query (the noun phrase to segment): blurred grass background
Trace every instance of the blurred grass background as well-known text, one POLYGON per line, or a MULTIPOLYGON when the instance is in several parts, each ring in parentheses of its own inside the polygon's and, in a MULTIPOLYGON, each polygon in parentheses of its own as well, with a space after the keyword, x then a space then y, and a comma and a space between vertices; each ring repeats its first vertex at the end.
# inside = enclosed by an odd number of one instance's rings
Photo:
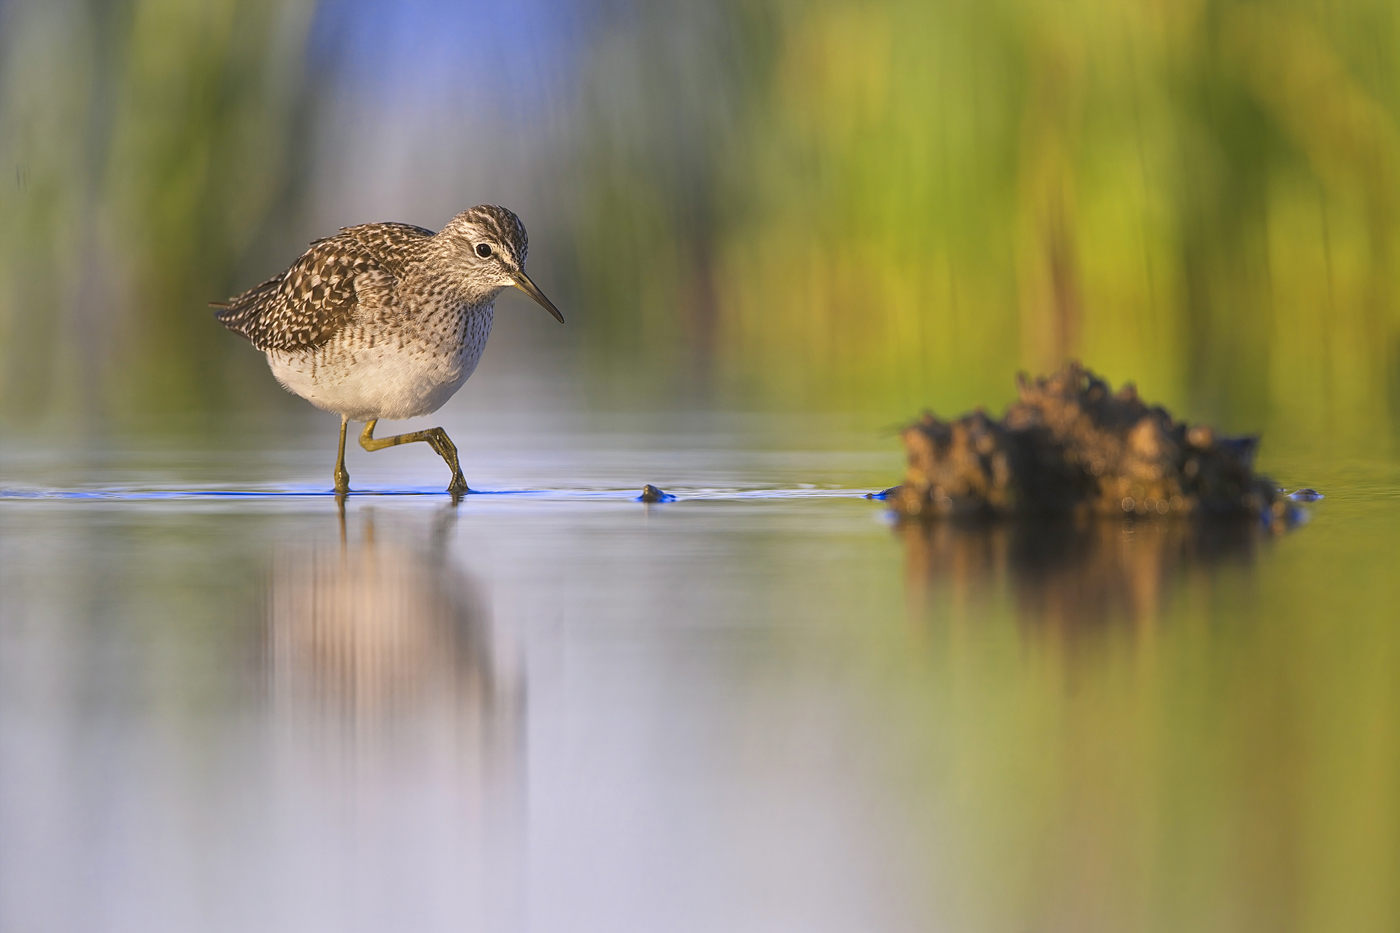
POLYGON ((1016 369, 1046 370, 1071 356, 1192 416, 1295 444, 1388 442, 1400 418, 1400 315, 1396 303, 1400 176, 1400 15, 1387 0, 1236 2, 1231 0, 862 2, 839 0, 648 4, 615 2, 415 3, 291 0, 7 0, 0 16, 0 410, 8 424, 126 423, 300 406, 273 385, 259 356, 211 322, 203 302, 243 289, 284 266, 311 239, 344 224, 393 219, 436 226, 469 204, 498 200, 521 213, 532 233, 532 272, 570 316, 558 334, 533 321, 502 350, 528 370, 536 347, 553 345, 590 406, 854 410, 897 421, 928 405, 944 412, 1008 401, 1016 369))

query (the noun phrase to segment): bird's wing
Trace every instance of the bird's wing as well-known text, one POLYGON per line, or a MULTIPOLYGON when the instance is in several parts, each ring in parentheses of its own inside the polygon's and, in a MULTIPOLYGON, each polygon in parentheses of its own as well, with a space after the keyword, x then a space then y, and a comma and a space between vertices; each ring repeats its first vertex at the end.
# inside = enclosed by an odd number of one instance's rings
POLYGON ((226 305, 216 305, 215 317, 228 328, 248 338, 257 349, 289 351, 319 347, 353 319, 357 307, 367 296, 357 291, 357 280, 373 286, 376 299, 392 294, 394 277, 383 261, 355 237, 344 233, 314 242, 287 271, 231 299, 226 305))
POLYGON ((426 239, 434 235, 433 231, 412 225, 399 223, 375 223, 341 229, 336 239, 348 238, 353 240, 378 262, 385 271, 396 277, 403 277, 404 263, 409 259, 418 255, 417 247, 426 239))
POLYGON ((434 232, 408 224, 380 223, 344 228, 336 235, 313 242, 306 252, 285 272, 237 296, 225 304, 216 304, 215 316, 230 329, 248 338, 257 349, 289 351, 319 347, 351 321, 360 305, 386 306, 390 302, 398 280, 404 274, 406 263, 417 255, 415 247, 434 232))

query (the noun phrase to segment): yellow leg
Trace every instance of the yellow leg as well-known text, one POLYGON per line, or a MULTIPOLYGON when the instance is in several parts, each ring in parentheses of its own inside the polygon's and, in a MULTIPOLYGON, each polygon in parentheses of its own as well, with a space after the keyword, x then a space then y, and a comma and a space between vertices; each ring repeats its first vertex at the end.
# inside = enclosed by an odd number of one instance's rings
POLYGON ((436 427, 419 431, 378 439, 373 437, 373 429, 377 423, 377 419, 367 423, 360 437, 360 444, 367 451, 373 451, 392 446, 420 441, 429 444, 443 459, 451 469, 453 476, 447 491, 455 496, 470 492, 459 465, 456 447, 442 428, 436 427))
POLYGON ((336 494, 342 496, 349 492, 349 475, 345 465, 345 448, 347 432, 348 418, 342 416, 337 459, 334 475, 335 489, 336 494))

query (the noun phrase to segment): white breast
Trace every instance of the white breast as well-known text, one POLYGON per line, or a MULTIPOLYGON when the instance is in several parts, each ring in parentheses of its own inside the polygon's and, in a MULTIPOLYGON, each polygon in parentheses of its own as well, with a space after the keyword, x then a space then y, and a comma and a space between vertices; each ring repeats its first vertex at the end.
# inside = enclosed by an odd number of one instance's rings
POLYGON ((284 387, 322 409, 344 415, 352 421, 397 420, 430 414, 440 408, 461 386, 476 368, 489 336, 493 317, 492 305, 481 308, 434 315, 413 326, 390 327, 378 322, 362 322, 345 328, 324 345, 311 351, 296 352, 268 351, 267 356, 273 374, 284 387))

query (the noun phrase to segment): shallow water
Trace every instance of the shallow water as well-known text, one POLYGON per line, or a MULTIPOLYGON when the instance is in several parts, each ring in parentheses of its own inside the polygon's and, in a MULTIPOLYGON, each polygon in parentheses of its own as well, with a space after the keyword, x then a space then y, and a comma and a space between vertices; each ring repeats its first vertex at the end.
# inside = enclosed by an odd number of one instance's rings
POLYGON ((250 450, 213 454, 171 444, 9 452, 0 463, 0 930, 660 930, 1391 929, 1400 919, 1394 882, 1400 867, 1400 639, 1395 630, 1400 460, 1276 457, 1263 463, 1282 483, 1323 491, 1306 526, 1280 537, 1243 525, 1203 533, 1171 522, 983 529, 895 528, 865 495, 897 479, 901 461, 892 438, 817 425, 787 434, 762 419, 703 420, 666 430, 591 425, 560 433, 478 426, 455 432, 475 494, 454 507, 436 489, 447 473, 421 445, 350 458, 355 494, 339 515, 320 442, 249 441, 250 450), (648 481, 678 498, 651 507, 634 500, 648 481))

